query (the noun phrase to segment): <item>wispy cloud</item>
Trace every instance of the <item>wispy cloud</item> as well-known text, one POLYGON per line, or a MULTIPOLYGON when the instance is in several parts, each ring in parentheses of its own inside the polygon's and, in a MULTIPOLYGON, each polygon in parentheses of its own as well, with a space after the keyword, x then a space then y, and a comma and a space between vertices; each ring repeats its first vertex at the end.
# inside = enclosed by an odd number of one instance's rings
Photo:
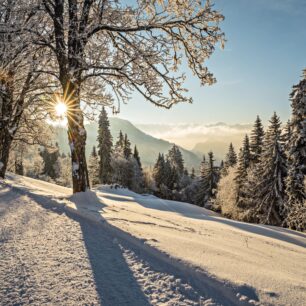
POLYGON ((236 142, 241 140, 245 134, 250 132, 252 125, 250 124, 246 124, 228 125, 224 123, 208 124, 190 124, 183 123, 179 124, 136 124, 140 129, 153 136, 159 138, 174 142, 186 148, 191 149, 198 143, 202 143, 213 140, 219 142, 224 142, 228 143, 232 141, 236 142))
POLYGON ((257 0, 260 5, 265 8, 276 11, 280 11, 285 12, 289 14, 306 15, 306 1, 304 0, 257 0))

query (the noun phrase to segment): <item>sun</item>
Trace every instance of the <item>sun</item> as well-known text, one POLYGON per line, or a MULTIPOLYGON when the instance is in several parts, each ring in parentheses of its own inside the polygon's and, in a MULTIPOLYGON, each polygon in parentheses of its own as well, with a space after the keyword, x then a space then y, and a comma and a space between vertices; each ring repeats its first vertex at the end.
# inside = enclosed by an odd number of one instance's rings
POLYGON ((62 117, 66 115, 67 111, 67 106, 66 104, 62 102, 58 102, 55 106, 55 111, 57 115, 57 116, 62 117))

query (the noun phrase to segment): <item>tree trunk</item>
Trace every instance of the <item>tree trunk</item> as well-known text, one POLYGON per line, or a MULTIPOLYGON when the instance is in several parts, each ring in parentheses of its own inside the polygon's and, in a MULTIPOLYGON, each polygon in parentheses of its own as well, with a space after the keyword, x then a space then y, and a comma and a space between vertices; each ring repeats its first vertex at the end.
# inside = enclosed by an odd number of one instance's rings
POLYGON ((12 134, 16 132, 16 128, 10 130, 11 120, 13 108, 13 91, 12 89, 13 87, 11 82, 12 78, 10 74, 9 77, 3 78, 2 79, 0 75, 0 133, 0 178, 4 179, 7 167, 9 156, 11 144, 13 139, 12 134))
POLYGON ((6 171, 9 158, 10 149, 12 141, 12 138, 6 129, 2 129, 0 133, 0 178, 4 179, 6 171))
POLYGON ((69 97, 69 101, 65 101, 68 106, 67 118, 68 122, 68 137, 71 153, 72 173, 73 193, 83 192, 90 188, 88 174, 85 151, 86 145, 86 131, 84 127, 84 120, 82 111, 80 108, 80 102, 79 87, 71 82, 69 82, 68 88, 66 91, 66 96, 69 97))

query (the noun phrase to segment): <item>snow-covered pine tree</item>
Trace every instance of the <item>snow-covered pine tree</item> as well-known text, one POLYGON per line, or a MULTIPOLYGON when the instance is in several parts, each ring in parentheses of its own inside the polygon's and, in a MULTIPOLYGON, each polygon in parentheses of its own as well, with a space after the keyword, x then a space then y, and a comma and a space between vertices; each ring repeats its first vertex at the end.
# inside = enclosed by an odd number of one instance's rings
POLYGON ((124 135, 123 148, 123 153, 124 157, 128 160, 132 155, 131 144, 129 139, 128 138, 127 134, 124 135))
POLYGON ((221 176, 225 176, 229 173, 228 172, 229 167, 228 169, 224 161, 225 160, 221 160, 219 168, 219 173, 221 178, 221 176))
POLYGON ((133 188, 133 182, 134 176, 133 178, 134 168, 134 162, 131 149, 131 145, 126 133, 124 137, 122 131, 120 131, 116 145, 115 143, 114 153, 112 157, 113 178, 113 182, 120 184, 124 187, 131 189, 133 188))
POLYGON ((225 161, 221 160, 219 168, 220 168, 221 171, 224 167, 224 162, 225 161))
POLYGON ((247 171, 250 165, 251 161, 251 156, 249 139, 248 135, 245 135, 243 142, 242 148, 240 150, 238 158, 238 166, 237 168, 235 181, 237 182, 238 188, 239 189, 242 185, 246 179, 247 175, 247 171))
POLYGON ((179 175, 180 176, 183 174, 184 170, 184 162, 181 151, 180 151, 178 147, 174 144, 170 150, 168 151, 167 158, 169 160, 171 167, 175 169, 179 175))
POLYGON ((139 152, 136 145, 135 144, 133 155, 134 159, 136 160, 138 165, 141 170, 142 170, 142 166, 140 158, 139 152))
POLYGON ((203 158, 203 160, 201 164, 200 174, 200 178, 198 190, 195 200, 197 205, 204 207, 204 206, 209 207, 209 202, 214 195, 217 187, 218 179, 218 172, 214 165, 214 159, 213 152, 209 152, 208 155, 208 159, 207 163, 203 158))
POLYGON ((251 164, 252 158, 252 156, 250 150, 249 138, 248 135, 245 135, 242 148, 240 150, 238 158, 238 164, 235 177, 236 190, 237 194, 237 198, 236 203, 238 207, 240 207, 244 208, 245 206, 248 201, 245 200, 249 192, 248 188, 249 186, 247 181, 248 177, 248 171, 251 164))
MULTIPOLYGON (((101 181, 100 172, 99 170, 100 166, 100 162, 99 157, 96 151, 96 147, 94 145, 90 156, 88 162, 88 169, 91 186, 93 186, 100 183, 101 181)), ((106 183, 105 181, 104 183, 106 183)), ((110 183, 110 180, 109 181, 110 183)))
POLYGON ((180 188, 180 180, 184 173, 184 162, 181 151, 179 149, 176 145, 173 145, 171 149, 169 150, 167 155, 166 158, 165 167, 169 169, 166 171, 167 177, 167 185, 170 190, 175 190, 173 189, 179 190, 180 188))
POLYGON ((196 176, 195 174, 195 170, 193 167, 191 170, 190 178, 194 180, 196 176))
POLYGON ((227 168, 235 166, 237 162, 237 155, 234 149, 234 147, 232 143, 230 143, 228 153, 226 154, 225 163, 225 168, 227 168))
POLYGON ((289 152, 290 148, 290 144, 292 133, 291 123, 290 120, 288 120, 282 132, 282 141, 284 149, 287 158, 287 160, 290 154, 289 152))
POLYGON ((303 78, 298 85, 294 86, 291 95, 291 105, 292 109, 291 124, 291 136, 288 143, 289 150, 288 155, 288 176, 286 182, 286 188, 287 202, 285 208, 286 218, 285 223, 291 228, 303 231, 306 231, 306 70, 305 68, 303 78))
POLYGON ((101 184, 107 184, 111 183, 112 172, 111 163, 112 145, 113 147, 112 140, 112 136, 110 130, 110 126, 108 118, 107 113, 104 107, 103 107, 99 117, 99 124, 97 142, 98 140, 98 145, 99 167, 99 172, 98 176, 101 184))
POLYGON ((133 175, 132 186, 132 190, 139 193, 143 191, 144 189, 144 178, 143 171, 140 158, 139 153, 137 149, 136 144, 134 148, 133 156, 131 159, 131 160, 133 164, 133 175))
MULTIPOLYGON (((177 169, 172 166, 170 161, 167 157, 165 160, 165 161, 163 173, 164 181, 164 185, 172 192, 173 190, 178 188, 179 180, 179 175, 177 169)), ((168 192, 167 193, 168 195, 168 192)))
POLYGON ((123 157, 124 155, 124 137, 122 131, 120 130, 118 138, 115 144, 115 154, 120 155, 123 157))
POLYGON ((255 164, 259 161, 263 149, 264 133, 264 129, 262 123, 262 122, 259 116, 257 116, 253 128, 251 132, 250 141, 250 149, 251 153, 252 163, 255 164))
POLYGON ((281 123, 279 118, 275 112, 270 120, 270 124, 265 135, 263 150, 257 167, 256 168, 257 173, 256 180, 256 184, 251 192, 255 205, 256 217, 260 223, 276 225, 282 225, 282 214, 285 196, 285 180, 287 171, 286 166, 286 159, 283 147, 281 141, 281 123))
POLYGON ((165 167, 165 162, 164 155, 160 153, 159 153, 158 157, 153 169, 153 177, 155 181, 155 184, 157 188, 160 188, 161 184, 165 183, 164 171, 165 167))

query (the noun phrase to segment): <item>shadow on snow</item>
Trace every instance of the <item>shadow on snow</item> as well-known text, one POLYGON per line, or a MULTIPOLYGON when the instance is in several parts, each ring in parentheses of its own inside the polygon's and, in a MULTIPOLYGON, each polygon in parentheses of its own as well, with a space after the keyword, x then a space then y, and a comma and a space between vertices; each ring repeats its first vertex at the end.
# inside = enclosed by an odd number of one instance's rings
MULTIPOLYGON (((146 261, 153 270, 157 272, 167 273, 179 278, 184 282, 188 283, 202 296, 206 298, 211 298, 216 302, 222 305, 250 305, 237 299, 236 294, 239 293, 248 296, 249 299, 259 300, 255 289, 246 285, 239 286, 232 284, 220 281, 210 276, 204 271, 196 271, 178 261, 174 261, 167 255, 148 245, 144 245, 144 240, 138 239, 110 224, 99 214, 99 219, 94 223, 83 217, 76 212, 68 210, 65 206, 54 200, 49 196, 34 194, 27 189, 19 188, 12 188, 17 192, 26 194, 41 206, 58 214, 65 214, 79 224, 82 231, 84 242, 93 273, 96 289, 100 299, 101 305, 106 306, 120 305, 143 306, 150 305, 150 303, 137 282, 124 257, 120 244, 126 246, 146 261), (119 243, 115 240, 119 237, 119 243)), ((91 193, 91 202, 95 202, 102 212, 105 206, 100 198, 95 193, 91 193)), ((78 201, 75 202, 78 211, 78 201)), ((206 217, 207 220, 212 217, 206 217)), ((141 201, 138 202, 142 205, 141 201)))

